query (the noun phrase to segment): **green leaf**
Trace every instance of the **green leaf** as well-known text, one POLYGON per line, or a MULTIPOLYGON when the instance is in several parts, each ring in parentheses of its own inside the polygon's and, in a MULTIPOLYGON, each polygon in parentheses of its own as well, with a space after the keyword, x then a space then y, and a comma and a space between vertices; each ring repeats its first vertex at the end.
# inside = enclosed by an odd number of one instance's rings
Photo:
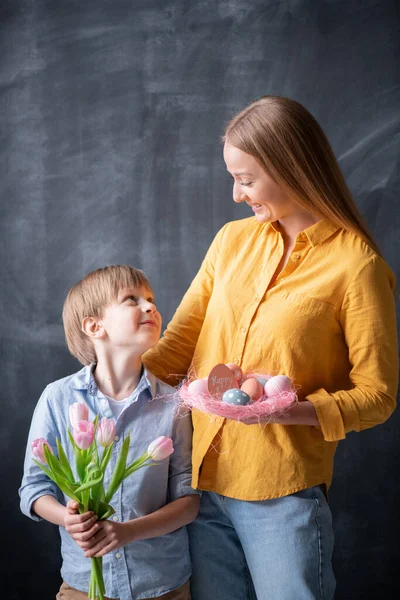
POLYGON ((108 519, 111 515, 115 513, 115 509, 112 506, 108 505, 104 505, 109 507, 107 508, 103 514, 99 508, 99 518, 100 520, 104 520, 108 519))
POLYGON ((114 448, 114 442, 112 442, 110 446, 106 447, 103 452, 102 458, 100 464, 100 469, 104 472, 106 468, 111 457, 113 446, 114 448))
POLYGON ((142 456, 126 468, 123 478, 124 479, 133 473, 137 470, 144 466, 146 466, 147 461, 151 458, 149 457, 148 456, 146 451, 142 456))
POLYGON ((57 483, 52 472, 41 463, 34 459, 33 460, 37 466, 41 468, 50 479, 56 483, 57 483))
POLYGON ((83 482, 85 478, 86 460, 86 458, 83 451, 78 448, 76 445, 74 450, 75 456, 75 461, 77 474, 80 481, 81 482, 83 482))
POLYGON ((96 485, 103 480, 103 474, 98 468, 98 475, 95 477, 91 478, 86 482, 82 484, 79 488, 75 490, 75 493, 79 493, 83 491, 91 488, 96 485))
POLYGON ((74 439, 70 430, 69 428, 68 431, 68 436, 74 450, 75 453, 78 449, 80 452, 80 450, 76 444, 75 440, 74 439))
POLYGON ((109 502, 118 488, 122 481, 124 477, 125 472, 127 455, 129 450, 130 442, 130 437, 128 434, 121 448, 120 454, 117 460, 111 480, 105 497, 105 501, 109 502))
POLYGON ((44 447, 44 455, 46 459, 46 461, 50 469, 54 474, 54 475, 63 479, 65 479, 66 475, 59 462, 59 461, 54 455, 48 448, 45 444, 44 447))
POLYGON ((56 438, 56 441, 59 459, 60 464, 67 478, 70 482, 71 483, 75 483, 75 479, 71 468, 66 454, 58 438, 56 438))

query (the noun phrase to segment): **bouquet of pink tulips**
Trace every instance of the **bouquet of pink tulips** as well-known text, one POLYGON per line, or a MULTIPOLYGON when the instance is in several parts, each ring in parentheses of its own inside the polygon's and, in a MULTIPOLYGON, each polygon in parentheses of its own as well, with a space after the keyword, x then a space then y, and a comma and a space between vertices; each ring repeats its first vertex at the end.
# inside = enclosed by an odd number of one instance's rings
MULTIPOLYGON (((169 456, 174 451, 172 439, 162 436, 153 441, 142 455, 130 465, 126 464, 130 440, 130 435, 125 438, 107 489, 104 486, 104 474, 111 457, 115 435, 115 423, 110 419, 96 417, 93 422, 88 420, 88 406, 84 403, 73 403, 69 413, 72 430, 67 432, 74 451, 76 475, 73 471, 60 441, 56 439, 58 458, 54 454, 52 448, 44 438, 34 440, 32 444, 33 455, 39 460, 33 460, 61 490, 67 496, 79 503, 79 513, 94 511, 100 520, 109 518, 115 511, 109 503, 124 479, 142 467, 153 465, 169 456), (99 455, 99 445, 104 449, 99 455)), ((89 600, 103 600, 105 592, 102 569, 102 558, 91 558, 92 564, 88 595, 89 600)))

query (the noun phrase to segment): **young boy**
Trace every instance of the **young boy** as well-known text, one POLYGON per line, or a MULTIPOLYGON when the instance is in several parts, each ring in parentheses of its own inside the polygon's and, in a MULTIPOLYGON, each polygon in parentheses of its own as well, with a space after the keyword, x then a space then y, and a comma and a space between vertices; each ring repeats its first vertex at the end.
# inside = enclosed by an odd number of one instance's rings
POLYGON ((122 600, 161 598, 167 600, 189 600, 190 563, 186 525, 197 516, 200 495, 191 487, 191 442, 192 432, 190 416, 183 417, 177 414, 175 402, 154 398, 174 391, 171 387, 161 382, 142 366, 141 355, 158 342, 161 328, 161 317, 156 308, 149 282, 143 272, 127 266, 111 266, 91 272, 71 289, 64 304, 63 315, 64 329, 69 350, 85 367, 78 372, 48 385, 37 404, 32 420, 27 446, 22 484, 19 491, 22 512, 34 520, 45 519, 59 526, 61 538, 62 570, 63 583, 57 596, 57 600, 75 600, 87 598, 91 564, 90 557, 103 555, 103 573, 107 597, 122 600), (105 486, 113 470, 119 450, 128 432, 132 440, 127 462, 132 462, 146 450, 150 442, 160 436, 173 438, 174 453, 155 468, 145 467, 126 478, 110 502, 116 511, 110 520, 100 521, 90 512, 78 515, 76 502, 69 500, 32 460, 31 444, 34 439, 45 438, 56 452, 57 436, 67 453, 70 463, 74 464, 73 451, 67 436, 70 404, 83 401, 87 404, 91 421, 95 415, 114 419, 116 427, 115 446, 105 479, 105 486))

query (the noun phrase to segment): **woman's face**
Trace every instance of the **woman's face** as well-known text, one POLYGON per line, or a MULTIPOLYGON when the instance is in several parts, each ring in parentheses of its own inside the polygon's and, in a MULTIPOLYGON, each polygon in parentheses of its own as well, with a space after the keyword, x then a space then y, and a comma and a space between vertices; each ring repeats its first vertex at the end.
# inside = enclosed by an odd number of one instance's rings
POLYGON ((224 146, 224 158, 228 171, 232 176, 234 181, 233 188, 233 200, 238 203, 245 202, 250 206, 255 214, 256 219, 261 222, 273 221, 280 221, 292 216, 301 211, 301 208, 285 194, 278 184, 274 181, 260 165, 255 158, 232 145, 226 142, 224 146))

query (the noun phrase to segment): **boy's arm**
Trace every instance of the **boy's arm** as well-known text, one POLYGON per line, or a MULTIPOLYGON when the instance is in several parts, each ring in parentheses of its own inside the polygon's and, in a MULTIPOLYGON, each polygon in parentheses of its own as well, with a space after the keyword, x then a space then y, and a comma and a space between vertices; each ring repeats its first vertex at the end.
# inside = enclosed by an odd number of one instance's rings
POLYGON ((197 493, 179 498, 150 514, 122 523, 118 523, 108 520, 98 522, 99 531, 81 547, 89 547, 85 553, 86 558, 103 556, 108 553, 124 546, 131 542, 157 537, 170 533, 186 525, 195 519, 198 513, 200 497, 197 493))
MULTIPOLYGON (((87 557, 100 556, 125 545, 130 542, 155 537, 169 533, 193 521, 197 515, 200 499, 200 492, 191 487, 191 472, 192 426, 191 413, 181 414, 182 409, 177 404, 172 434, 174 452, 170 457, 169 470, 168 495, 170 502, 153 513, 122 523, 107 521, 99 523, 100 531, 94 536, 94 540, 88 540, 87 557)), ((161 387, 160 392, 164 392, 161 387)))
POLYGON ((70 500, 65 507, 52 495, 43 495, 36 500, 32 505, 32 511, 38 516, 56 525, 63 526, 79 546, 83 548, 87 547, 86 543, 99 529, 97 522, 98 517, 95 513, 91 511, 81 514, 76 513, 78 506, 77 502, 70 500))

